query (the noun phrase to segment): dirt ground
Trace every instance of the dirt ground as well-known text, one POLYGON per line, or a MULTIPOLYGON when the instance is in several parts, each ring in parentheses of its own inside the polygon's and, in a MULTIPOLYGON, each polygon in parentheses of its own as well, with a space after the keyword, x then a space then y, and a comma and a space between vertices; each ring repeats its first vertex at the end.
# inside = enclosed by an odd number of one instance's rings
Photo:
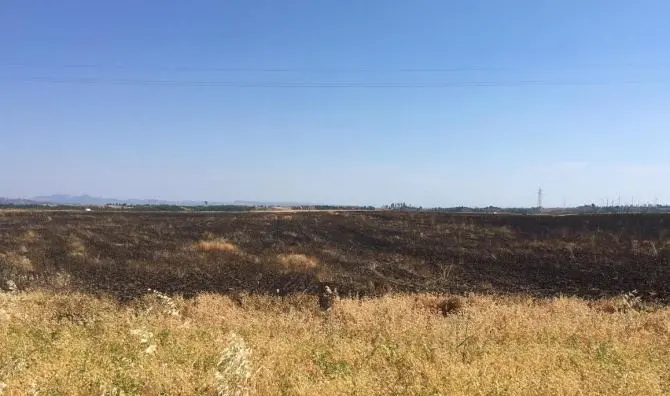
POLYGON ((571 295, 590 298, 611 296, 637 290, 641 297, 666 302, 670 301, 670 214, 633 215, 526 216, 518 215, 460 215, 418 212, 380 212, 204 213, 60 212, 56 211, 0 211, 0 276, 3 284, 10 279, 20 288, 41 287, 113 294, 122 301, 143 294, 150 288, 191 297, 200 292, 241 293, 271 293, 318 292, 324 284, 336 287, 342 296, 376 296, 392 291, 465 293, 471 291, 482 293, 522 293, 537 296, 571 295))

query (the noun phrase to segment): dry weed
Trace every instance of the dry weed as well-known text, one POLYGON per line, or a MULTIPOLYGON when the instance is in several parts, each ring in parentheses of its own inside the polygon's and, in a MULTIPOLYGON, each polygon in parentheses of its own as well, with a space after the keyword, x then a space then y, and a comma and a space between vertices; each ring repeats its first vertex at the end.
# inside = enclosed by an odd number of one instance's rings
POLYGON ((39 235, 33 230, 29 229, 30 230, 26 230, 20 237, 19 240, 23 242, 28 242, 28 243, 37 241, 39 239, 39 235))
POLYGON ((331 290, 329 286, 325 286, 323 292, 319 296, 318 302, 321 310, 326 311, 331 310, 339 298, 337 291, 337 289, 331 290))
POLYGON ((148 289, 149 292, 152 292, 155 297, 159 300, 162 307, 162 310, 165 314, 177 317, 181 315, 180 311, 174 299, 167 295, 157 290, 148 289))
POLYGON ((23 255, 14 252, 4 253, 0 253, 0 263, 8 266, 15 270, 17 270, 22 273, 31 272, 35 270, 32 261, 27 257, 23 255))
POLYGON ((81 239, 73 235, 68 238, 68 250, 69 248, 68 254, 72 257, 84 257, 86 254, 86 247, 81 239))
POLYGON ((598 300, 589 304, 593 308, 601 312, 611 314, 617 313, 636 312, 648 309, 648 307, 639 295, 636 289, 632 291, 625 293, 618 298, 613 298, 598 300))
POLYGON ((226 346, 217 364, 217 369, 215 373, 216 388, 219 395, 226 396, 244 396, 249 395, 251 388, 250 386, 252 377, 251 350, 246 344, 243 338, 232 332, 227 337, 226 346))
POLYGON ((278 254, 277 259, 279 264, 282 272, 290 273, 291 272, 302 272, 314 269, 318 267, 318 262, 316 258, 307 256, 303 254, 294 254, 278 254))
POLYGON ((16 293, 18 292, 18 288, 16 284, 13 280, 9 279, 11 280, 7 280, 5 283, 6 290, 10 293, 16 293))
POLYGON ((464 307, 463 299, 454 296, 440 301, 439 306, 441 313, 445 316, 461 313, 464 307))
POLYGON ((643 241, 635 240, 631 240, 631 249, 633 254, 643 256, 657 257, 659 253, 654 242, 649 240, 641 240, 643 241))
POLYGON ((436 296, 423 296, 415 298, 419 308, 426 309, 435 313, 439 313, 445 316, 461 313, 465 307, 465 303, 461 297, 453 296, 445 298, 441 298, 436 296))
POLYGON ((211 239, 198 241, 196 244, 196 248, 201 251, 206 252, 222 252, 234 254, 240 254, 241 252, 239 247, 233 243, 225 239, 221 238, 211 239))

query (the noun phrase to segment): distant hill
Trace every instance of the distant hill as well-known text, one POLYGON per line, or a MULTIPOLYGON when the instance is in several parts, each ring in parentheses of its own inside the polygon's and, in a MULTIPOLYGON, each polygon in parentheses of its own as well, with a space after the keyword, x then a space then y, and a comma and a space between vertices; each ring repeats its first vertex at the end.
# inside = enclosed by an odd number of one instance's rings
MULTIPOLYGON (((141 205, 166 205, 197 206, 204 205, 205 201, 183 200, 185 201, 175 201, 155 199, 128 199, 124 200, 115 198, 96 197, 85 194, 76 196, 60 194, 45 196, 37 196, 30 199, 35 203, 43 203, 67 205, 95 205, 118 204, 141 205)), ((228 205, 251 206, 267 206, 288 207, 304 205, 311 205, 307 203, 271 201, 247 201, 219 202, 209 201, 207 205, 228 205)))
POLYGON ((30 197, 30 199, 6 198, 0 197, 0 205, 38 205, 42 204, 61 205, 84 205, 97 206, 112 204, 118 205, 122 204, 133 205, 167 205, 190 206, 200 206, 207 205, 211 206, 222 205, 229 205, 254 207, 258 206, 269 207, 287 207, 310 206, 316 205, 314 203, 285 201, 253 201, 237 200, 232 202, 214 201, 204 201, 188 200, 176 201, 156 199, 123 199, 91 196, 87 194, 78 195, 56 194, 51 195, 30 197))
POLYGON ((40 202, 34 201, 35 200, 16 198, 10 198, 0 197, 0 205, 31 205, 40 204, 40 202))
MULTIPOLYGON (((68 205, 95 205, 118 204, 141 205, 173 205, 190 206, 203 205, 204 201, 194 201, 190 200, 182 201, 174 201, 154 199, 129 199, 125 200, 114 198, 96 197, 85 194, 83 195, 75 196, 59 194, 33 197, 32 200, 38 203, 44 203, 68 205)), ((211 205, 220 203, 210 202, 211 205)))
POLYGON ((117 200, 94 197, 87 195, 76 196, 64 195, 58 195, 43 196, 39 196, 31 198, 38 202, 54 204, 77 205, 101 205, 109 203, 116 203, 117 200))

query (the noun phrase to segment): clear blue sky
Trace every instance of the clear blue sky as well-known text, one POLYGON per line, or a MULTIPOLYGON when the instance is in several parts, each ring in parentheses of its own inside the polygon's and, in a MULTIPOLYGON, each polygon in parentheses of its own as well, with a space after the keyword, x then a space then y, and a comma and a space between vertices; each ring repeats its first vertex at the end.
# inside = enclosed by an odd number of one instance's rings
POLYGON ((381 204, 400 200, 417 205, 535 205, 537 187, 545 188, 545 206, 623 200, 670 202, 670 2, 664 0, 392 1, 373 0, 341 1, 274 0, 254 1, 35 1, 3 0, 0 9, 0 196, 19 197, 58 193, 113 197, 211 200, 292 200, 328 203, 381 204))

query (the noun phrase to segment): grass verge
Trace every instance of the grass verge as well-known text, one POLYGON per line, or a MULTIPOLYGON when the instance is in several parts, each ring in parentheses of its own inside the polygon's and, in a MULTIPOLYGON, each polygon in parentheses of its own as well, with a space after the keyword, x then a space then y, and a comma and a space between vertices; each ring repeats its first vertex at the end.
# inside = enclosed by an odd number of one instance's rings
POLYGON ((670 394, 670 308, 632 309, 618 299, 590 303, 576 298, 534 299, 523 297, 496 297, 476 295, 461 298, 458 312, 446 316, 431 308, 434 296, 391 295, 373 300, 340 300, 332 313, 319 312, 315 296, 299 295, 286 297, 246 296, 242 306, 219 294, 202 294, 191 300, 168 297, 154 291, 127 305, 119 305, 114 300, 86 295, 34 291, 0 295, 0 393, 11 395, 38 394, 103 395, 214 394, 274 394, 449 395, 628 394, 661 395, 670 394))

